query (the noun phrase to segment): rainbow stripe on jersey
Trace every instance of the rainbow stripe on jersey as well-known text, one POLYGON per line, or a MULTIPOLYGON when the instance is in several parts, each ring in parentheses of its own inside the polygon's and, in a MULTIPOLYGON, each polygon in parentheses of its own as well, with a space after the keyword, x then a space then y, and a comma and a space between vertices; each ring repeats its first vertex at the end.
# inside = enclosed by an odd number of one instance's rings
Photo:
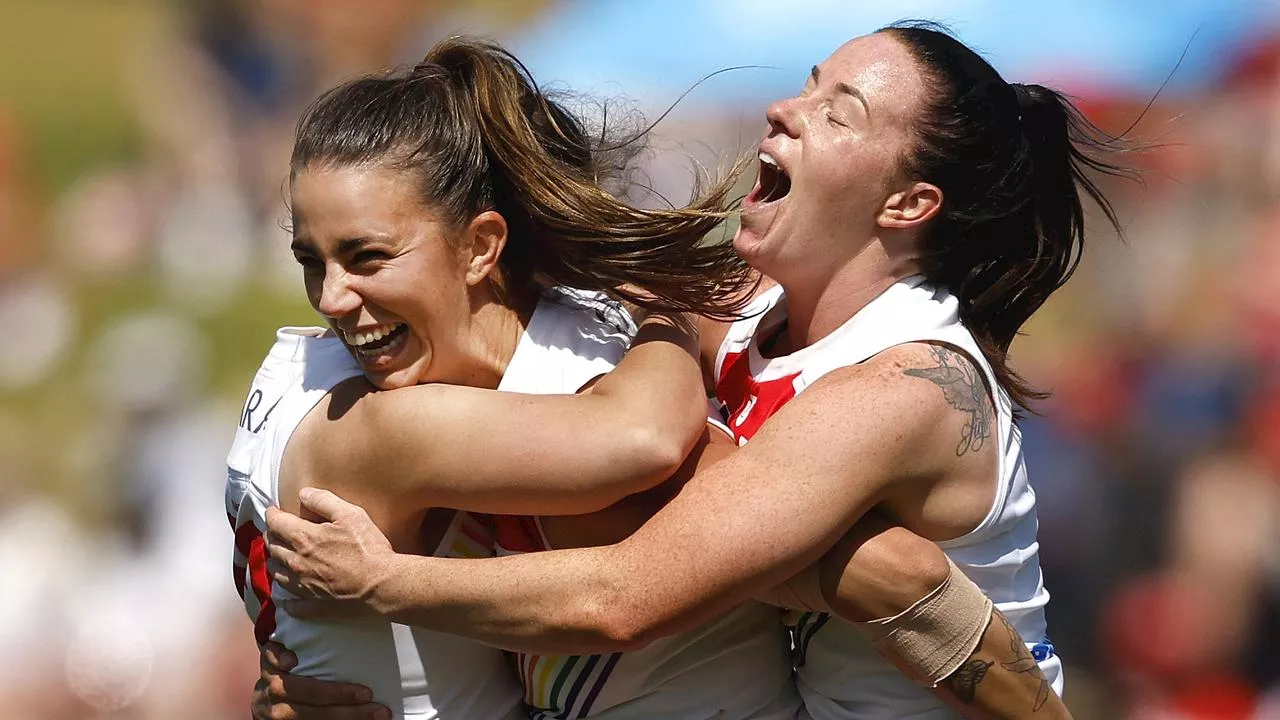
MULTIPOLYGON (((588 717, 594 704, 622 656, 620 652, 604 655, 577 656, 571 655, 538 655, 518 652, 508 654, 523 689, 527 713, 532 720, 574 720, 588 717)), ((548 550, 548 546, 536 518, 519 516, 493 516, 493 546, 499 556, 548 550)))

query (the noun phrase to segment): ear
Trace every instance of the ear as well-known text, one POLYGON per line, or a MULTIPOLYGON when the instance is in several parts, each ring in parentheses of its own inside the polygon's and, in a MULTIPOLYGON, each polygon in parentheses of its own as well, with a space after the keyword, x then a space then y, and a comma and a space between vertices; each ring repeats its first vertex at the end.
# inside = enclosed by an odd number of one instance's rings
POLYGON ((508 238, 508 228, 504 217, 496 211, 489 210, 480 213, 473 218, 463 231, 460 245, 463 250, 466 269, 465 281, 470 286, 477 285, 489 277, 497 264, 508 238))
POLYGON ((918 181, 912 183, 908 189, 893 194, 888 197, 877 219, 877 224, 883 228, 898 228, 903 229, 917 227, 935 216, 940 209, 943 199, 942 191, 935 185, 918 181))

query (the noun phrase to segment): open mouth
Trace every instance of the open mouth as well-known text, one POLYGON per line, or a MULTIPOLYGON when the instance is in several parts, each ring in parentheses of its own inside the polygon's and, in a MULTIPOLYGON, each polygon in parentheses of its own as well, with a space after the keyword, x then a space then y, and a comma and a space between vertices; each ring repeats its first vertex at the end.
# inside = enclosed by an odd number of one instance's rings
POLYGON ((755 186, 744 201, 746 205, 751 206, 776 202, 786 197, 791 189, 791 181, 786 172, 782 170, 775 159, 767 153, 761 151, 758 157, 760 163, 757 182, 755 186))
POLYGON ((393 352, 402 346, 407 335, 407 325, 400 323, 387 325, 382 325, 358 332, 341 331, 344 339, 358 357, 373 358, 393 352))

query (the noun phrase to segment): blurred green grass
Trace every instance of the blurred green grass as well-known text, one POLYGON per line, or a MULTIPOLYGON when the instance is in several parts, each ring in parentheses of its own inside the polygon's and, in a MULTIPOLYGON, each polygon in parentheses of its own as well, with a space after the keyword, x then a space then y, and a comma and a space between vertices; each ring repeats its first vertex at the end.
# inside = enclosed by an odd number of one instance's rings
POLYGON ((166 4, 155 0, 0 0, 0 106, 12 115, 26 146, 23 152, 33 174, 33 181, 42 198, 53 197, 86 171, 101 164, 135 158, 141 141, 123 88, 134 48, 154 37, 170 22, 166 4))
MULTIPOLYGON (((105 166, 144 162, 144 142, 127 90, 132 63, 140 62, 140 50, 174 32, 180 4, 158 0, 0 0, 0 115, 16 127, 20 162, 47 235, 52 226, 48 213, 58 198, 80 178, 105 166)), ((18 418, 19 442, 32 475, 25 481, 91 522, 111 522, 110 488, 117 479, 112 467, 84 467, 75 448, 88 440, 104 417, 113 417, 113 408, 93 408, 81 381, 93 373, 86 350, 94 339, 117 318, 139 311, 160 310, 186 316, 207 340, 211 349, 201 394, 236 404, 273 339, 273 329, 285 324, 314 324, 316 319, 301 293, 285 296, 275 289, 252 283, 219 311, 194 317, 180 308, 168 308, 156 278, 145 267, 127 274, 69 285, 77 317, 75 338, 70 352, 36 385, 0 395, 0 405, 11 418, 18 418)), ((50 264, 53 253, 41 249, 37 263, 50 264)))

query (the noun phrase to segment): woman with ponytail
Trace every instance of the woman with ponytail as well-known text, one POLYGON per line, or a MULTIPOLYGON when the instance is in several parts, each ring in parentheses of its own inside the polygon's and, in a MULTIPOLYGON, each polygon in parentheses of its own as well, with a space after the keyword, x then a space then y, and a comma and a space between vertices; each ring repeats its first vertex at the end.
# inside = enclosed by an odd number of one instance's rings
POLYGON ((283 328, 252 384, 228 460, 227 513, 236 533, 235 577, 264 653, 294 655, 294 675, 264 674, 257 697, 311 695, 311 703, 258 703, 254 713, 267 717, 332 716, 325 701, 346 703, 349 711, 420 719, 511 720, 528 708, 552 715, 699 718, 718 711, 725 720, 791 720, 799 704, 777 610, 751 602, 673 638, 634 652, 581 657, 514 656, 515 673, 499 650, 461 637, 383 622, 317 623, 286 611, 290 593, 277 583, 264 551, 268 509, 299 511, 299 493, 325 487, 359 504, 398 552, 468 557, 615 542, 646 520, 694 469, 733 449, 727 434, 710 435, 694 330, 682 314, 732 318, 755 281, 729 245, 702 242, 727 213, 728 180, 683 209, 636 209, 617 200, 601 187, 625 167, 626 144, 588 134, 582 123, 538 89, 516 58, 492 44, 453 38, 436 46, 419 66, 346 82, 318 99, 299 122, 291 164, 292 244, 310 301, 329 328, 283 328), (650 312, 638 332, 617 297, 650 312))
POLYGON ((1016 416, 1041 395, 1008 365, 1009 345, 1027 319, 1070 277, 1083 248, 1085 196, 1097 202, 1114 225, 1116 216, 1094 182, 1094 173, 1128 175, 1103 157, 1117 144, 1090 126, 1063 96, 1039 85, 1009 84, 976 53, 934 25, 906 22, 850 41, 812 70, 800 95, 769 106, 756 185, 746 199, 734 247, 742 259, 773 281, 732 324, 702 326, 703 362, 740 450, 694 475, 641 529, 614 544, 477 561, 395 554, 366 516, 329 493, 316 494, 305 506, 329 522, 317 525, 280 512, 271 521, 282 583, 307 599, 292 607, 308 616, 373 615, 543 654, 640 645, 696 627, 753 596, 771 597, 800 610, 791 619, 796 681, 805 704, 801 717, 829 720, 869 717, 1063 717, 1061 663, 1046 635, 1046 593, 1037 558, 1035 497, 1029 486, 1016 416), (878 548, 927 538, 945 553, 946 571, 918 595, 912 555, 900 553, 871 573, 864 565, 871 511, 898 526, 869 533, 878 548), (906 574, 909 604, 850 603, 862 590, 906 574))

